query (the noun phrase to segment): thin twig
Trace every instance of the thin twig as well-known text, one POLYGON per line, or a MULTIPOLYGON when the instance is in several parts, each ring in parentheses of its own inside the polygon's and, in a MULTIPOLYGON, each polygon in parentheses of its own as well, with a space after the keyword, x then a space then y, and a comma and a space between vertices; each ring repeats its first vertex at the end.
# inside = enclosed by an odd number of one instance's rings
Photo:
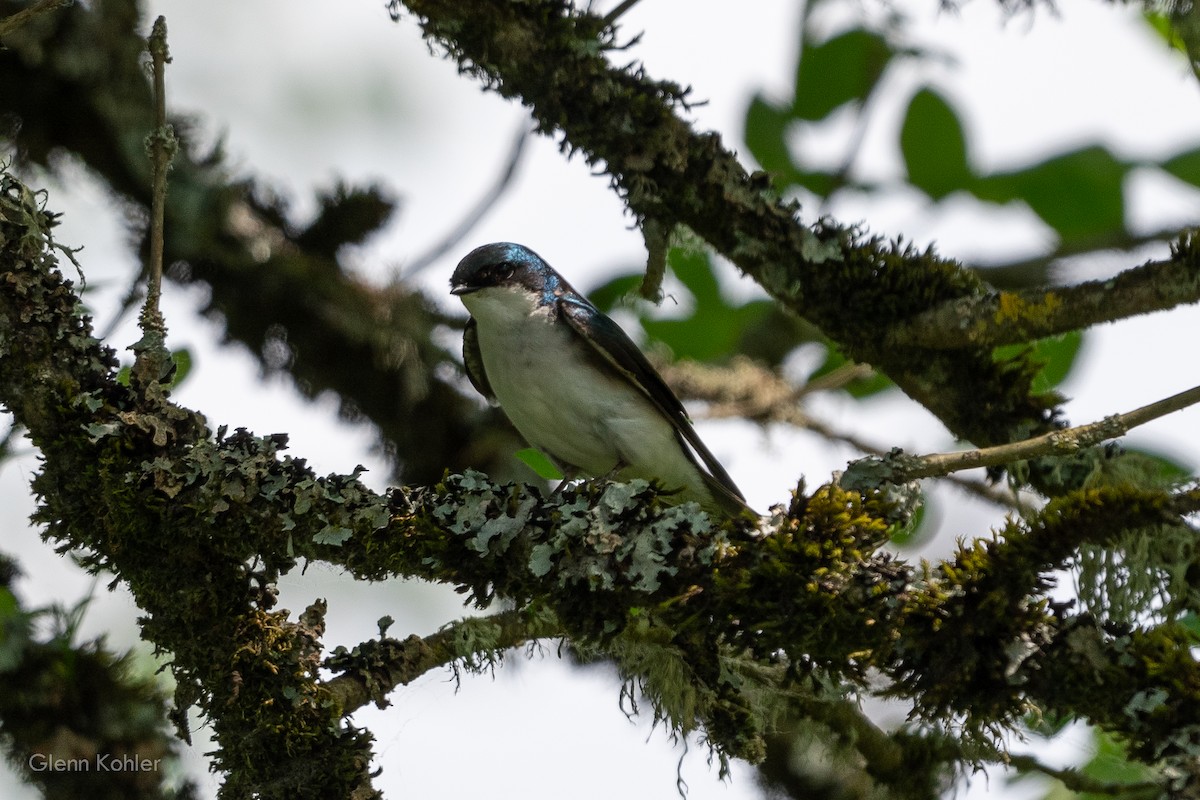
POLYGON ((605 28, 611 27, 618 19, 641 0, 624 0, 605 16, 602 21, 605 28))
POLYGON ((938 477, 966 469, 998 466, 1017 461, 1052 455, 1065 455, 1122 436, 1130 430, 1158 418, 1200 402, 1200 385, 1126 413, 1113 415, 1092 423, 1053 432, 1018 442, 970 451, 919 456, 898 464, 894 480, 905 481, 928 477, 938 477))
POLYGON ((13 32, 39 15, 63 6, 70 5, 73 0, 39 0, 37 3, 0 20, 0 39, 13 32))
POLYGON ((150 257, 147 295, 144 310, 145 315, 159 315, 158 309, 163 269, 165 199, 167 186, 167 173, 177 147, 173 130, 166 120, 165 95, 165 64, 170 62, 165 17, 159 16, 155 21, 149 43, 152 64, 156 127, 147 142, 153 166, 152 208, 150 238, 150 257))
MULTIPOLYGON (((951 474, 939 478, 980 499, 1002 508, 1024 513, 1029 510, 1029 506, 1023 502, 1017 493, 986 482, 951 474)), ((832 442, 845 444, 864 454, 881 458, 887 456, 887 451, 853 435, 834 430, 821 421, 805 415, 800 426, 832 442)))
POLYGON ((402 277, 409 278, 429 267, 466 237, 479 223, 502 196, 511 184, 522 158, 529 136, 529 129, 523 122, 513 140, 505 166, 494 184, 476 205, 454 229, 425 253, 415 259, 403 270, 402 277))
POLYGON ((160 307, 163 260, 167 173, 178 146, 173 130, 166 120, 165 85, 165 64, 170 62, 165 17, 159 16, 154 23, 148 45, 151 61, 156 120, 156 128, 147 136, 145 144, 152 166, 152 199, 150 229, 150 250, 147 268, 147 294, 138 320, 143 337, 131 347, 136 356, 130 375, 130 383, 144 399, 164 398, 162 387, 167 384, 174 370, 166 344, 166 326, 160 307))

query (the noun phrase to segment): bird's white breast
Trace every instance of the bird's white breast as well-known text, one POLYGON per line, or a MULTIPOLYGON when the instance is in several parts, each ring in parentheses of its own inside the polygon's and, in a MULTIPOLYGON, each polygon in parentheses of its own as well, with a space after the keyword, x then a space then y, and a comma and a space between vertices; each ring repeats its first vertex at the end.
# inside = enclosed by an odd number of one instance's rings
POLYGON ((480 351, 487 378, 498 401, 523 438, 558 461, 592 475, 607 475, 619 461, 629 466, 623 476, 657 477, 667 488, 701 485, 696 468, 680 447, 671 424, 634 385, 608 372, 597 370, 588 345, 562 321, 556 322, 527 293, 492 287, 462 297, 464 303, 476 320, 480 351))

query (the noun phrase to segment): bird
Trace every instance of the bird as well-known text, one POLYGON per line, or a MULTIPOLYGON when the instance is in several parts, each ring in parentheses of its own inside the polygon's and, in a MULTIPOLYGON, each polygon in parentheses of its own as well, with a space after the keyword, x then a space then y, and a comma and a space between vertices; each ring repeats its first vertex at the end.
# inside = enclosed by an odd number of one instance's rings
POLYGON ((459 298, 470 314, 463 332, 463 357, 468 379, 479 393, 501 408, 523 438, 557 464, 567 480, 583 475, 626 481, 637 478, 658 482, 669 502, 696 501, 708 514, 729 517, 754 515, 734 481, 696 433, 682 403, 623 330, 581 294, 532 249, 517 243, 497 242, 475 248, 459 262, 450 280, 450 292, 459 298))

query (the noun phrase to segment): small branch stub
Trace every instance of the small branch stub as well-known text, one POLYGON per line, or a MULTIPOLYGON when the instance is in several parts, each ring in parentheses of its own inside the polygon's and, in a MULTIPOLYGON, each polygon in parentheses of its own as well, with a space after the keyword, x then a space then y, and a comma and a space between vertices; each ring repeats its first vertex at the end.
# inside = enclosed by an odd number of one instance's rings
POLYGON ((159 306, 163 268, 165 209, 168 170, 179 145, 172 127, 166 120, 165 87, 165 64, 170 62, 165 17, 159 16, 155 21, 148 43, 151 62, 155 108, 155 129, 146 138, 146 148, 152 164, 152 200, 147 295, 139 321, 144 336, 130 348, 135 352, 135 361, 131 376, 132 385, 142 390, 169 377, 173 365, 165 344, 166 327, 159 306))

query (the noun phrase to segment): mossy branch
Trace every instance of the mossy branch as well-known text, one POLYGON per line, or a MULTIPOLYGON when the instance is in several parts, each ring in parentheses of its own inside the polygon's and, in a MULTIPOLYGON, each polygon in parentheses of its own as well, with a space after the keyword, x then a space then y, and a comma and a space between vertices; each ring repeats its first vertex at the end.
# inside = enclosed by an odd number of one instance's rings
POLYGON ((471 618, 447 625, 434 634, 423 638, 413 635, 401 641, 385 637, 361 644, 350 651, 334 651, 323 666, 339 674, 324 685, 345 716, 370 702, 381 708, 388 706, 387 694, 393 689, 437 668, 461 665, 474 672, 497 666, 505 651, 539 639, 561 635, 563 630, 552 614, 532 614, 526 609, 505 611, 486 617, 471 618))
POLYGON ((32 5, 0 20, 0 40, 11 33, 17 30, 36 17, 63 6, 69 5, 73 0, 39 0, 32 5))
POLYGON ((1200 243, 1193 232, 1182 235, 1172 247, 1171 257, 1124 271, 1112 278, 1059 287, 983 293, 956 299, 897 324, 887 335, 890 346, 943 349, 987 347, 1024 342, 1200 301, 1200 243))

